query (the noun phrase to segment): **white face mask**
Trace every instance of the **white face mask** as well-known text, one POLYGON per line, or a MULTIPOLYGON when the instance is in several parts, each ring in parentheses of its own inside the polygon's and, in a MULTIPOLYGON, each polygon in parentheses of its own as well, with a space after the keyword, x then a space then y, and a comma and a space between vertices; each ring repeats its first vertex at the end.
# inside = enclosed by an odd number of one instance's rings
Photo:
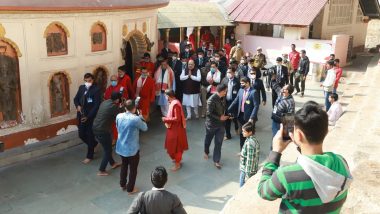
POLYGON ((178 57, 174 56, 173 55, 172 60, 176 60, 177 58, 178 57))
POLYGON ((256 75, 252 75, 251 73, 251 79, 256 79, 256 75))
POLYGON ((241 47, 241 44, 237 44, 237 47, 241 47))
POLYGON ((231 73, 227 73, 226 77, 227 75, 227 78, 232 79, 233 77, 231 73))
POLYGON ((92 83, 86 82, 85 83, 85 87, 88 88, 92 86, 92 83))
POLYGON ((198 55, 198 58, 203 58, 203 55, 198 55))
POLYGON ((240 63, 243 64, 246 62, 243 60, 241 60, 240 63))

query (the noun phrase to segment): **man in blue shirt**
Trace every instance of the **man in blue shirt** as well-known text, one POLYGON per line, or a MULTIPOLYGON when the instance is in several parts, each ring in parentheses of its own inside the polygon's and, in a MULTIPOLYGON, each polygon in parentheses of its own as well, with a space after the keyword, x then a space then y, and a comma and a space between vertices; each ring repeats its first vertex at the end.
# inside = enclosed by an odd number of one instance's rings
POLYGON ((134 101, 128 99, 125 104, 126 106, 126 112, 121 114, 117 115, 116 120, 116 125, 118 132, 118 139, 116 145, 116 153, 120 155, 122 159, 122 164, 120 174, 120 185, 123 190, 127 190, 128 194, 133 194, 139 191, 135 187, 134 188, 137 174, 137 169, 140 157, 139 156, 139 151, 140 147, 139 142, 139 131, 147 131, 148 129, 147 125, 143 118, 138 112, 135 105, 134 101), (128 168, 129 166, 129 172, 128 185, 127 183, 128 168))

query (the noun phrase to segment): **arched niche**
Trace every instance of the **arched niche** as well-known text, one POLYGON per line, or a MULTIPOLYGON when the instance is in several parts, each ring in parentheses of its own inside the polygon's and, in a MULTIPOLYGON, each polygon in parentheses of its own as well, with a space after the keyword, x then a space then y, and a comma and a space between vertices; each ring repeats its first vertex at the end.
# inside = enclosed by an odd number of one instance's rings
POLYGON ((44 36, 46 40, 47 54, 49 56, 54 56, 67 55, 68 53, 68 46, 67 39, 70 35, 69 31, 67 29, 62 23, 58 22, 54 22, 50 24, 49 24, 46 29, 44 33, 44 36))
POLYGON ((51 117, 55 117, 67 114, 70 112, 70 84, 71 82, 69 77, 67 73, 63 71, 61 71, 53 74, 49 79, 49 84, 48 82, 49 89, 50 105, 50 109, 51 117))
POLYGON ((102 22, 98 21, 92 25, 90 32, 91 40, 91 50, 92 52, 103 51, 107 50, 107 30, 106 25, 102 22))

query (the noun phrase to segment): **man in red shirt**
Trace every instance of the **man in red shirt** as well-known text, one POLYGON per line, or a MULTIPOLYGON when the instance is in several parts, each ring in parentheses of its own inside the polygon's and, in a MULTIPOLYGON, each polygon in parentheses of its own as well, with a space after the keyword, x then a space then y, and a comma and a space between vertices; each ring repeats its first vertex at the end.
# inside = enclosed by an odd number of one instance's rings
POLYGON ((135 79, 134 84, 134 89, 136 92, 136 97, 140 97, 140 100, 138 104, 138 109, 140 109, 142 113, 142 115, 146 121, 149 121, 150 106, 155 100, 155 82, 153 78, 149 76, 149 74, 146 68, 142 66, 141 71, 141 76, 137 79, 135 79))
POLYGON ((135 99, 135 95, 132 87, 132 83, 130 78, 123 69, 123 66, 120 66, 118 69, 118 84, 122 87, 121 90, 126 90, 128 95, 129 99, 135 99))
MULTIPOLYGON (((146 52, 143 57, 139 64, 140 64, 140 67, 145 67, 147 70, 149 75, 153 78, 154 76, 155 66, 153 62, 151 62, 151 58, 150 54, 146 52)), ((138 79, 140 75, 140 74, 135 73, 135 79, 138 79)))
POLYGON ((292 69, 291 69, 289 73, 290 73, 290 84, 294 85, 294 74, 296 73, 299 66, 300 57, 300 53, 297 51, 296 50, 296 45, 294 44, 291 45, 291 50, 292 50, 289 54, 289 58, 291 66, 292 69))
POLYGON ((343 73, 342 69, 339 64, 340 62, 340 60, 339 59, 335 59, 334 62, 335 62, 334 69, 336 72, 336 78, 333 90, 333 93, 337 93, 337 90, 340 79, 343 73))
POLYGON ((112 91, 113 92, 120 92, 123 98, 127 100, 129 99, 129 97, 127 91, 123 89, 121 85, 119 84, 118 83, 118 76, 116 75, 111 75, 110 79, 111 83, 107 88, 104 95, 104 100, 112 99, 111 98, 112 91))

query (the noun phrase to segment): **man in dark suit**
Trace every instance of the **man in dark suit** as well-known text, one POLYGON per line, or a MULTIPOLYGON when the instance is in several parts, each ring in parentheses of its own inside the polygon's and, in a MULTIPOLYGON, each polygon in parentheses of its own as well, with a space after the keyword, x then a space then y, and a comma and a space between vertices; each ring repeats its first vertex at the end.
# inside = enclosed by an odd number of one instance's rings
POLYGON ((86 164, 90 162, 93 158, 94 153, 94 149, 97 144, 92 129, 93 123, 101 102, 101 98, 100 89, 95 85, 93 85, 94 81, 94 76, 90 73, 85 73, 84 78, 85 84, 80 86, 76 95, 74 99, 74 103, 77 109, 78 129, 79 136, 82 141, 86 143, 88 148, 87 152, 86 159, 81 162, 86 164))
POLYGON ((175 52, 171 54, 171 59, 169 63, 170 66, 174 72, 175 77, 176 87, 175 95, 178 100, 182 101, 183 92, 182 85, 180 80, 180 76, 182 72, 182 64, 181 60, 178 59, 178 54, 179 53, 175 52))
POLYGON ((227 70, 227 66, 225 62, 224 64, 224 61, 221 60, 221 55, 220 57, 219 53, 215 53, 214 55, 214 59, 217 64, 218 69, 221 73, 221 78, 223 79, 226 75, 227 70))
MULTIPOLYGON (((274 65, 271 69, 271 73, 277 74, 276 75, 276 81, 279 85, 281 88, 287 84, 288 84, 289 79, 288 78, 288 70, 286 66, 282 65, 282 57, 278 57, 276 60, 276 65, 274 65)), ((272 106, 273 108, 278 97, 276 93, 272 91, 272 106)), ((269 78, 270 79, 271 79, 270 75, 269 78)))
POLYGON ((161 51, 160 55, 165 59, 167 59, 169 55, 169 53, 170 53, 172 52, 169 47, 169 43, 168 41, 164 41, 163 46, 164 44, 164 47, 161 51))
POLYGON ((259 78, 261 77, 260 74, 257 73, 254 69, 250 71, 249 75, 248 75, 251 81, 251 87, 253 87, 256 91, 259 98, 259 103, 261 103, 261 97, 263 101, 262 103, 265 107, 267 99, 266 98, 266 92, 263 81, 259 78))
MULTIPOLYGON (((227 107, 231 105, 233 101, 236 97, 240 88, 240 83, 239 79, 235 76, 236 70, 236 68, 230 66, 227 71, 227 73, 226 77, 222 80, 221 84, 227 85, 227 92, 226 99, 227 107)), ((235 118, 226 121, 225 126, 226 135, 224 139, 224 140, 228 140, 231 139, 231 134, 230 130, 231 126, 231 120, 234 122, 235 128, 235 133, 238 133, 238 126, 237 119, 235 116, 235 118)))
POLYGON ((190 45, 186 45, 185 47, 185 51, 180 53, 180 58, 184 58, 189 59, 192 57, 193 53, 190 49, 190 45))
POLYGON ((203 52, 203 53, 206 57, 208 49, 207 46, 207 42, 204 42, 203 40, 202 45, 202 46, 197 49, 197 53, 201 52, 199 51, 203 52))
MULTIPOLYGON (((243 77, 240 81, 241 88, 239 91, 237 96, 232 103, 228 108, 228 112, 233 114, 235 118, 237 116, 240 126, 242 126, 248 122, 252 122, 254 125, 257 120, 258 110, 259 106, 259 102, 256 90, 250 87, 250 81, 247 77, 243 77)), ((243 147, 245 140, 245 136, 244 138, 241 131, 240 134, 240 151, 243 147)))
POLYGON ((201 50, 199 51, 198 49, 197 58, 195 61, 196 67, 199 69, 201 69, 205 67, 207 62, 207 59, 204 55, 203 51, 201 50))
POLYGON ((164 167, 159 166, 155 168, 155 169, 151 174, 151 181, 154 187, 150 190, 139 194, 128 209, 127 214, 150 213, 160 213, 164 214, 168 213, 179 214, 186 214, 182 204, 178 196, 164 189, 164 185, 166 184, 168 175, 164 167))

